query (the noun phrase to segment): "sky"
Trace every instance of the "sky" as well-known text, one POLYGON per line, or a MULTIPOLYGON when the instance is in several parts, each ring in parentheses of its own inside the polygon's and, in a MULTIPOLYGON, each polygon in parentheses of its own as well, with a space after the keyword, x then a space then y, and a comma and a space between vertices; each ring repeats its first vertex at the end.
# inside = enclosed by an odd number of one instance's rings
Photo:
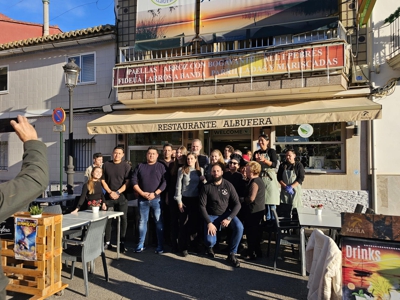
MULTIPOLYGON (((114 8, 114 0, 49 0, 49 25, 58 25, 60 29, 64 32, 108 24, 115 25, 114 8)), ((10 18, 15 20, 43 24, 43 5, 42 0, 0 0, 0 12, 10 18)))

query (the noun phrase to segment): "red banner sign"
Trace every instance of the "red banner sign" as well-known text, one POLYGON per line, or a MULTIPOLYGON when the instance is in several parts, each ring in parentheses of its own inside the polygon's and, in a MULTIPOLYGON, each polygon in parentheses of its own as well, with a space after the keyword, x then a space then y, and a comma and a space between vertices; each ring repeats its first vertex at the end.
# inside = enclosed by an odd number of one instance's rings
POLYGON ((148 64, 139 66, 119 67, 114 69, 114 87, 153 84, 163 84, 183 82, 238 78, 287 73, 295 73, 329 69, 339 69, 344 67, 344 44, 323 46, 287 50, 285 51, 263 52, 245 55, 241 55, 213 58, 209 58, 187 61, 171 61, 167 63, 148 64))

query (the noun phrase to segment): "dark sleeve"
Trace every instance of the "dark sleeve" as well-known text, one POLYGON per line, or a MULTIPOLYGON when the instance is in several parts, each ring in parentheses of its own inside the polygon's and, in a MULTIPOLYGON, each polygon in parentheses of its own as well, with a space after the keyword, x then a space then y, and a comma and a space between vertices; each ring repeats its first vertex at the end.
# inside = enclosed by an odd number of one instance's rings
POLYGON ((248 192, 248 195, 246 195, 245 200, 246 203, 250 203, 255 201, 258 191, 258 185, 253 181, 250 185, 248 192))
POLYGON ((206 205, 207 207, 207 185, 205 185, 201 187, 199 195, 200 211, 200 213, 203 218, 207 224, 211 222, 207 212, 206 205))
POLYGON ((231 212, 230 217, 233 218, 236 216, 241 208, 241 206, 238 195, 235 189, 232 184, 227 184, 228 187, 230 191, 230 195, 229 202, 231 208, 231 212))
POLYGON ((49 176, 47 154, 47 148, 45 144, 37 140, 31 140, 24 143, 24 151, 21 170, 15 178, 7 182, 0 184, 0 222, 6 219, 14 213, 24 208, 41 194, 45 190, 49 183, 49 176))
POLYGON ((268 155, 270 158, 270 160, 272 163, 272 165, 268 167, 271 168, 276 168, 277 162, 277 157, 275 149, 271 149, 271 147, 268 151, 268 155))
POLYGON ((296 171, 295 169, 296 175, 296 181, 300 184, 302 184, 304 180, 305 176, 305 171, 303 166, 301 162, 297 162, 296 165, 296 171))
POLYGON ((138 172, 140 164, 138 164, 135 168, 132 174, 131 181, 131 183, 132 187, 136 185, 138 185, 138 172))
POLYGON ((86 198, 88 191, 87 183, 85 183, 82 188, 82 192, 79 200, 77 206, 77 208, 80 208, 83 204, 86 199, 86 198))
POLYGON ((167 171, 165 165, 161 163, 159 163, 159 167, 161 171, 162 176, 161 177, 161 181, 159 186, 158 187, 162 193, 166 188, 167 184, 167 171))
POLYGON ((279 181, 283 180, 283 174, 285 163, 281 163, 278 170, 277 177, 278 182, 281 182, 279 181))

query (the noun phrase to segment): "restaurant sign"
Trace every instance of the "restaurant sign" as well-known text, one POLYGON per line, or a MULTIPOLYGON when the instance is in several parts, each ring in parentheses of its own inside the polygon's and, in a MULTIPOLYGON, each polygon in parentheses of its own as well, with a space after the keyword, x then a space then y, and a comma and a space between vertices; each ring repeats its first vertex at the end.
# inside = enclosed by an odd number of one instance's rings
POLYGON ((187 60, 171 61, 164 63, 158 63, 114 68, 114 86, 117 87, 175 83, 223 79, 241 78, 279 74, 307 72, 311 71, 331 69, 338 69, 344 67, 344 44, 321 46, 305 48, 293 49, 282 51, 261 52, 250 54, 236 55, 214 58, 208 58, 193 60, 187 60))
POLYGON ((227 128, 250 127, 257 126, 272 125, 271 118, 268 117, 255 118, 233 119, 218 120, 208 121, 200 121, 184 122, 162 123, 157 123, 157 131, 161 132, 166 131, 176 131, 199 130, 212 129, 227 128))

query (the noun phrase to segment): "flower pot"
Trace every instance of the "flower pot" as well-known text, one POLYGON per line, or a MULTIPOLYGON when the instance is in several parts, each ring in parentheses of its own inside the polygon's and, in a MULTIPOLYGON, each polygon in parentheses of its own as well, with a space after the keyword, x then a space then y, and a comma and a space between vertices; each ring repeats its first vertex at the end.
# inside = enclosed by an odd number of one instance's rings
POLYGON ((92 208, 92 212, 95 213, 99 213, 99 207, 97 206, 95 207, 94 205, 92 208))
POLYGON ((315 209, 315 214, 318 215, 322 215, 322 209, 315 209))
POLYGON ((42 216, 42 214, 32 215, 33 214, 29 215, 33 218, 41 218, 42 216))

